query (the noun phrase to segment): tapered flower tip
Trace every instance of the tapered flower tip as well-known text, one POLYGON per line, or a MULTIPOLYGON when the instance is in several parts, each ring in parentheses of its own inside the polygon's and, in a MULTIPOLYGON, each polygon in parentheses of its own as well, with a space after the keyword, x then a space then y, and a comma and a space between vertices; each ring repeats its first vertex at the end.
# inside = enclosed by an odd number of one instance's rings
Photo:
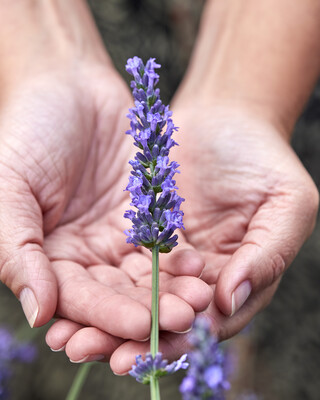
POLYGON ((151 377, 159 377, 172 374, 181 369, 187 369, 189 365, 186 354, 180 357, 180 359, 169 364, 167 360, 162 360, 162 353, 159 352, 153 357, 150 352, 146 354, 145 360, 143 360, 141 355, 136 356, 136 365, 133 365, 131 371, 130 369, 129 374, 133 377, 139 382, 145 384, 149 384, 151 377))
POLYGON ((125 67, 127 72, 135 77, 135 78, 139 76, 140 75, 140 71, 144 66, 142 61, 139 57, 135 56, 136 57, 130 58, 127 61, 126 67, 125 67))

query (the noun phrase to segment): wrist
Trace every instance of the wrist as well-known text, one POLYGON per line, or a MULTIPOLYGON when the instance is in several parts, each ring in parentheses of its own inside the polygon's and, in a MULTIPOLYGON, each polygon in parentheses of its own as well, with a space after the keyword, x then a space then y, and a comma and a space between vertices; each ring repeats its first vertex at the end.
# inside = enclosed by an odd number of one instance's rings
POLYGON ((208 1, 203 16, 195 49, 185 78, 178 92, 177 98, 200 97, 204 103, 221 103, 237 105, 253 110, 280 125, 286 132, 290 133, 305 104, 318 77, 320 69, 320 46, 318 40, 320 28, 316 18, 320 13, 318 2, 309 0, 292 9, 289 0, 262 0, 258 2, 251 0, 228 2, 222 0, 208 1))
POLYGON ((225 130, 228 125, 231 131, 236 133, 238 128, 240 136, 246 134, 253 136, 263 136, 267 132, 273 132, 289 145, 291 137, 291 132, 273 111, 261 104, 257 104, 250 101, 231 98, 227 99, 225 98, 211 97, 209 101, 207 96, 185 96, 182 92, 174 98, 173 105, 174 115, 182 115, 188 118, 191 125, 193 120, 199 120, 200 126, 203 121, 211 120, 213 124, 212 137, 214 141, 214 132, 217 132, 217 126, 221 126, 221 130, 225 130))
MULTIPOLYGON (((256 123, 271 127, 282 136, 285 141, 290 142, 292 131, 291 124, 286 116, 282 116, 276 108, 270 107, 270 105, 262 102, 253 101, 244 97, 236 96, 219 96, 218 94, 206 93, 189 93, 183 90, 179 90, 172 103, 174 110, 192 115, 200 111, 207 115, 210 115, 214 118, 226 123, 231 119, 246 119, 256 123)), ((292 119, 292 124, 295 122, 292 119)))
POLYGON ((80 0, 52 0, 44 1, 18 0, 14 2, 4 1, 0 3, 0 80, 3 88, 15 85, 19 80, 24 81, 32 76, 62 69, 68 69, 75 70, 79 68, 79 63, 103 65, 107 68, 112 68, 112 63, 107 54, 91 15, 84 1, 80 0))

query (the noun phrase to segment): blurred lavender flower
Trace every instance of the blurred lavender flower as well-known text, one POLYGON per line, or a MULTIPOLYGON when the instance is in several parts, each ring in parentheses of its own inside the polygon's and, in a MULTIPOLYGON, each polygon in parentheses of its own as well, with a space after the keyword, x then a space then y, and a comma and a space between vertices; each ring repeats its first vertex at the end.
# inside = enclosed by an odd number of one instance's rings
POLYGON ((136 356, 136 365, 133 365, 131 371, 130 369, 129 374, 133 377, 139 382, 145 384, 150 384, 150 377, 159 377, 172 374, 181 369, 187 369, 189 365, 186 361, 187 355, 185 354, 178 360, 168 364, 168 361, 162 359, 162 355, 159 351, 153 359, 151 353, 147 353, 145 361, 143 361, 141 355, 136 356))
POLYGON ((210 327, 208 321, 202 317, 198 317, 195 321, 193 329, 190 335, 190 343, 194 349, 188 355, 190 366, 185 377, 180 386, 180 390, 183 400, 225 400, 224 392, 230 388, 230 384, 227 379, 228 372, 227 371, 229 367, 226 356, 215 338, 210 332, 210 327))
POLYGON ((170 162, 168 157, 169 151, 176 143, 172 138, 173 132, 177 130, 172 121, 169 106, 163 105, 160 99, 160 90, 155 88, 160 76, 154 70, 161 67, 153 58, 149 59, 145 66, 140 58, 135 57, 128 60, 126 67, 127 72, 135 78, 130 82, 136 107, 130 108, 128 116, 131 129, 126 132, 134 138, 134 144, 139 149, 134 159, 129 162, 132 167, 132 171, 126 188, 130 193, 132 204, 138 211, 128 210, 124 216, 132 221, 133 225, 126 233, 128 243, 132 243, 136 246, 141 245, 150 249, 157 245, 160 252, 170 252, 173 247, 177 245, 177 235, 173 232, 178 228, 184 228, 182 219, 184 214, 179 207, 184 200, 176 192, 177 187, 173 178, 178 171, 179 164, 174 161, 170 162))
POLYGON ((4 400, 8 398, 9 394, 8 389, 8 382, 12 374, 13 363, 16 362, 30 363, 35 359, 36 355, 36 348, 32 344, 26 343, 22 343, 16 340, 12 334, 8 330, 4 328, 0 328, 0 400, 4 400))

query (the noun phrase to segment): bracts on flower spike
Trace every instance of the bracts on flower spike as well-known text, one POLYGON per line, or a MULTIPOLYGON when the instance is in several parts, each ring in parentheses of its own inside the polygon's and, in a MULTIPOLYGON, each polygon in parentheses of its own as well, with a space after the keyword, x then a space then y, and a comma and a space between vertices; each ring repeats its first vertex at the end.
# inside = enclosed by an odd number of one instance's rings
POLYGON ((159 252, 167 253, 171 251, 173 247, 177 245, 177 235, 173 232, 178 228, 183 228, 183 213, 180 209, 180 205, 185 200, 176 193, 176 183, 173 177, 178 171, 178 163, 169 161, 169 151, 176 143, 172 138, 173 132, 177 130, 171 119, 172 114, 168 107, 162 104, 159 89, 154 89, 160 77, 154 70, 160 67, 151 57, 145 66, 140 58, 135 57, 127 61, 126 69, 134 78, 131 83, 135 106, 129 110, 130 128, 126 133, 133 137, 135 146, 139 149, 134 158, 130 163, 132 170, 126 190, 130 191, 131 203, 136 209, 127 211, 124 216, 132 221, 132 228, 126 231, 127 242, 136 246, 140 245, 151 249, 155 246, 159 246, 159 252))
POLYGON ((167 360, 162 360, 162 354, 158 352, 154 357, 149 353, 146 354, 145 362, 143 361, 141 355, 136 356, 136 363, 129 372, 130 375, 136 379, 139 383, 149 384, 151 377, 159 377, 172 374, 181 369, 187 369, 189 365, 186 361, 188 355, 184 354, 178 361, 175 361, 170 364, 168 364, 167 360))

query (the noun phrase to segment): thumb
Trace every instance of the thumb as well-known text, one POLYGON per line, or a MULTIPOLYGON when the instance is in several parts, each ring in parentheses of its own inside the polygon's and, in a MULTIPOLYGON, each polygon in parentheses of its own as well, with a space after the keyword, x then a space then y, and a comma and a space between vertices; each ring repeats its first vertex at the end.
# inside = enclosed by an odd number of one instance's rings
MULTIPOLYGON (((240 247, 235 252, 226 265, 222 268, 217 281, 215 295, 215 302, 219 309, 226 315, 233 316, 251 295, 263 294, 264 290, 279 281, 282 274, 291 263, 306 239, 311 233, 314 226, 318 204, 318 194, 310 184, 311 190, 300 191, 301 195, 292 197, 284 195, 268 199, 266 203, 262 205, 254 216, 249 225, 240 247)), ((268 304, 271 299, 270 291, 265 291, 266 296, 255 296, 261 303, 260 308, 268 304)))
POLYGON ((41 326, 49 321, 55 313, 57 302, 57 282, 49 260, 44 253, 42 246, 43 242, 42 213, 38 203, 27 184, 16 179, 0 179, 0 280, 7 285, 20 301, 26 317, 31 327, 41 326))

